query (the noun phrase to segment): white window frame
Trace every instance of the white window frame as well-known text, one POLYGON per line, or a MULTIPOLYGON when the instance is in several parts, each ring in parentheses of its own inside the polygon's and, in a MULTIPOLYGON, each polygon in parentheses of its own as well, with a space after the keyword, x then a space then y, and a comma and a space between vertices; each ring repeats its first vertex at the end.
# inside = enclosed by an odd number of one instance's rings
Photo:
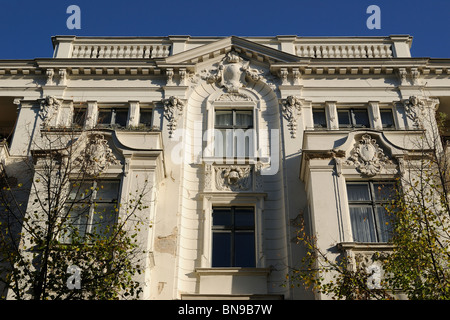
POLYGON ((258 194, 227 194, 214 193, 210 194, 203 194, 203 243, 201 265, 202 268, 212 268, 212 236, 213 232, 212 223, 212 219, 213 207, 229 207, 233 206, 246 207, 254 207, 255 223, 254 229, 255 239, 255 268, 264 268, 265 266, 263 239, 263 229, 264 195, 258 194))

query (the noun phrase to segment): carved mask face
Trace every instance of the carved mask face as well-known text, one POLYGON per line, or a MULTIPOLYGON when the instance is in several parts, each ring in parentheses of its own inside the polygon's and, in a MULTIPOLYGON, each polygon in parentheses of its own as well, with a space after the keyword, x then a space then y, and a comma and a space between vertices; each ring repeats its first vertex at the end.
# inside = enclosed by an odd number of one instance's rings
POLYGON ((238 172, 233 170, 232 172, 231 170, 228 176, 228 180, 229 184, 233 184, 232 185, 237 183, 238 182, 240 177, 238 172))

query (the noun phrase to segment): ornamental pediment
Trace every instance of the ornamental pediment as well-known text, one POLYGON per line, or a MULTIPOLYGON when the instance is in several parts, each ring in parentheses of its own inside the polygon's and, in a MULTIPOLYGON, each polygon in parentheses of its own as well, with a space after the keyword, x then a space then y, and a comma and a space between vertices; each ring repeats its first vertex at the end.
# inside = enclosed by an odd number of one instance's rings
POLYGON ((159 66, 164 67, 168 65, 195 64, 208 61, 227 54, 231 51, 235 51, 242 56, 248 59, 270 64, 277 63, 292 63, 301 61, 300 57, 260 44, 235 36, 231 36, 196 48, 173 55, 156 62, 159 66))

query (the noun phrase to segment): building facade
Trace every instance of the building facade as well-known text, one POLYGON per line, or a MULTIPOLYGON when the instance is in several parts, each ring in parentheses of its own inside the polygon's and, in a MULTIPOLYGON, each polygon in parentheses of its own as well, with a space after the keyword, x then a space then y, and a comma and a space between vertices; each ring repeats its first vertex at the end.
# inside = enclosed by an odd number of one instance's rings
POLYGON ((285 276, 305 254, 296 241, 296 222, 303 216, 311 233, 317 235, 319 246, 332 254, 365 254, 388 247, 383 212, 376 191, 387 187, 401 170, 404 157, 416 148, 411 142, 424 129, 417 124, 418 114, 450 113, 450 59, 411 58, 412 36, 394 35, 388 37, 310 37, 286 36, 264 37, 91 37, 53 36, 54 57, 50 58, 0 61, 0 129, 4 140, 0 150, 2 170, 10 176, 16 175, 21 161, 32 154, 42 131, 77 127, 84 136, 96 146, 94 153, 102 161, 93 163, 91 170, 114 182, 118 199, 125 199, 131 190, 139 189, 145 182, 150 187, 145 199, 149 204, 144 213, 152 227, 141 234, 143 249, 149 251, 142 280, 143 299, 211 299, 215 298, 258 299, 326 299, 301 288, 293 288, 285 276))

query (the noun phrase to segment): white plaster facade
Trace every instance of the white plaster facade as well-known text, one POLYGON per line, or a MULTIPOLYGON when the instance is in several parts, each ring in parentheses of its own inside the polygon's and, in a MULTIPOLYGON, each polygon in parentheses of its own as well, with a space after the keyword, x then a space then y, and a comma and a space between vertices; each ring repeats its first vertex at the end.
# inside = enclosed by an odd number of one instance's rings
POLYGON ((408 142, 418 131, 408 114, 410 97, 417 97, 424 109, 450 111, 450 59, 411 58, 412 37, 403 35, 384 37, 329 37, 307 38, 289 35, 272 37, 83 37, 53 36, 54 57, 29 60, 0 60, 0 123, 9 139, 0 150, 1 162, 10 174, 14 175, 13 165, 32 152, 31 138, 38 139, 41 122, 51 127, 71 126, 75 108, 86 110, 86 118, 81 124, 86 131, 97 127, 99 110, 112 107, 127 110, 126 126, 139 126, 140 111, 147 110, 151 115, 151 130, 105 129, 101 131, 116 159, 105 170, 105 174, 120 180, 123 197, 143 183, 135 174, 145 173, 152 187, 147 199, 151 205, 145 213, 153 225, 142 237, 149 254, 142 282, 145 299, 249 298, 288 299, 327 298, 314 295, 300 288, 291 289, 285 274, 302 258, 302 251, 295 241, 296 230, 293 223, 303 211, 313 233, 317 234, 321 248, 350 252, 378 249, 383 243, 357 243, 352 234, 346 187, 347 181, 373 181, 391 179, 398 171, 405 152, 414 148, 408 142), (213 267, 213 207, 244 206, 254 209, 254 264, 250 267, 213 267), (246 131, 248 146, 244 144, 244 155, 225 158, 217 153, 218 145, 213 130, 216 125, 216 111, 245 111, 251 118, 251 130, 246 131), (350 109, 367 111, 368 123, 364 128, 340 126, 338 111, 350 109), (385 128, 381 112, 392 112, 393 127, 385 128), (323 127, 315 126, 314 110, 325 114, 323 127))

